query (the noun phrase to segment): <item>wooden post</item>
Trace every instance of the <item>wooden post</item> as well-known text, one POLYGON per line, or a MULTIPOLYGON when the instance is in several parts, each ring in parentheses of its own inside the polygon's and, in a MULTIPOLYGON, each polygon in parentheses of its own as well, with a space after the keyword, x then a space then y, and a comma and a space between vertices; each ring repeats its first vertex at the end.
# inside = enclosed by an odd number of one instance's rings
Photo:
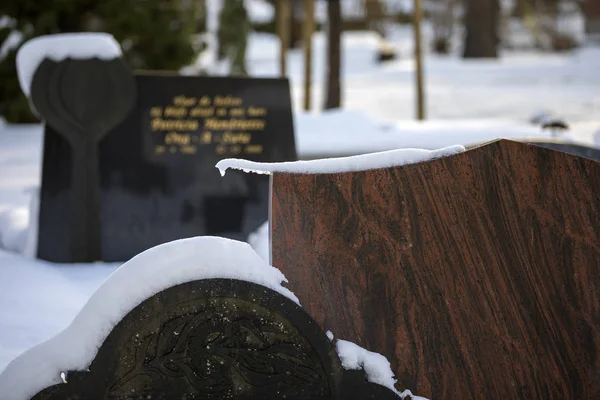
POLYGON ((314 0, 305 0, 304 32, 303 42, 305 63, 304 84, 304 110, 308 112, 311 108, 311 93, 312 71, 312 35, 314 31, 314 0))
POLYGON ((277 32, 280 42, 280 75, 284 78, 287 74, 287 52, 289 47, 290 31, 290 19, 291 15, 290 10, 290 0, 277 0, 277 32))
POLYGON ((415 47, 416 79, 416 98, 417 120, 425 120, 424 90, 423 62, 421 30, 421 22, 423 13, 421 0, 414 0, 414 7, 413 24, 415 47))
POLYGON ((328 45, 326 54, 327 60, 326 88, 324 109, 332 109, 341 107, 341 42, 342 28, 341 7, 340 0, 328 0, 328 22, 327 27, 328 45))

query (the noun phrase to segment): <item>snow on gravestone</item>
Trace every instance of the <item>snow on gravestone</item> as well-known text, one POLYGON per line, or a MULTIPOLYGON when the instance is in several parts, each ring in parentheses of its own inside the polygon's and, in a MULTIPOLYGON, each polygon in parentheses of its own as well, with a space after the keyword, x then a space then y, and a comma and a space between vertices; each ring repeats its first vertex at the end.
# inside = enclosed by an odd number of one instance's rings
POLYGON ((252 250, 248 244, 223 238, 201 237, 170 242, 148 250, 121 266, 103 283, 68 327, 49 340, 34 347, 12 361, 0 375, 0 392, 3 400, 41 400, 64 398, 102 399, 107 398, 139 398, 176 399, 198 397, 209 399, 252 398, 287 399, 299 398, 352 400, 409 398, 418 399, 409 390, 399 393, 394 387, 395 382, 388 360, 382 355, 368 351, 350 342, 339 340, 334 343, 332 335, 323 331, 300 306, 295 295, 281 284, 287 280, 279 270, 269 265, 252 250))
POLYGON ((55 262, 108 261, 123 261, 148 248, 171 240, 200 235, 212 235, 244 240, 266 220, 268 215, 268 178, 236 174, 222 180, 213 166, 220 158, 240 156, 259 161, 284 161, 296 159, 289 82, 285 79, 265 79, 180 76, 174 73, 148 71, 131 73, 120 58, 120 48, 110 35, 98 33, 54 35, 36 38, 24 44, 16 57, 23 91, 30 96, 32 107, 45 119, 44 141, 37 252, 39 258, 55 262))
POLYGON ((272 173, 271 240, 271 262, 290 279, 289 287, 304 301, 303 306, 324 329, 329 329, 348 340, 388 356, 400 383, 427 397, 437 399, 600 399, 600 191, 600 162, 533 145, 501 140, 455 155, 404 166, 376 159, 376 155, 314 163, 259 164, 227 159, 218 165, 272 173))

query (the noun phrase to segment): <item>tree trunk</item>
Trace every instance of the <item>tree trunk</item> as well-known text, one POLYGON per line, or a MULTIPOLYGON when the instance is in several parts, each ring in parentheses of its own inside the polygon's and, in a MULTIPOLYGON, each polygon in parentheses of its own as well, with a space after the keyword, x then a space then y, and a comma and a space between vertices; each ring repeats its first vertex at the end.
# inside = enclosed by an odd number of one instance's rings
POLYGON ((498 58, 499 31, 500 9, 499 0, 467 0, 467 9, 465 19, 465 27, 466 33, 465 37, 463 54, 464 58, 498 58))
POLYGON ((600 0, 586 0, 583 4, 583 8, 585 16, 585 33, 588 35, 600 36, 600 0))
POLYGON ((384 21, 385 17, 385 12, 383 6, 379 0, 364 0, 364 10, 366 23, 368 29, 378 33, 381 37, 385 38, 387 34, 384 21))
POLYGON ((195 13, 196 23, 196 33, 203 33, 207 31, 207 13, 206 0, 197 0, 195 13))
POLYGON ((340 0, 328 0, 328 39, 327 64, 328 68, 327 77, 327 88, 324 109, 340 108, 341 104, 341 81, 340 77, 341 71, 341 45, 342 23, 340 0))
POLYGON ((250 30, 250 24, 243 0, 225 0, 220 15, 218 33, 218 55, 220 60, 225 60, 229 63, 230 69, 229 74, 237 76, 247 76, 246 61, 247 36, 250 30))
POLYGON ((429 11, 429 16, 433 26, 433 51, 439 54, 447 54, 450 50, 450 43, 454 28, 454 13, 456 0, 439 0, 434 8, 429 11))
POLYGON ((515 0, 512 11, 512 16, 522 19, 524 19, 527 13, 531 6, 531 1, 529 0, 515 0))
POLYGON ((287 55, 290 44, 290 30, 289 26, 294 22, 291 18, 291 9, 289 0, 278 0, 273 4, 276 8, 276 29, 280 44, 280 52, 279 56, 280 68, 280 76, 285 77, 287 74, 287 55))
POLYGON ((304 19, 304 0, 291 0, 291 5, 290 9, 291 15, 289 28, 290 30, 289 37, 290 39, 288 43, 290 49, 296 49, 301 47, 302 41, 302 32, 303 34, 302 22, 304 19))

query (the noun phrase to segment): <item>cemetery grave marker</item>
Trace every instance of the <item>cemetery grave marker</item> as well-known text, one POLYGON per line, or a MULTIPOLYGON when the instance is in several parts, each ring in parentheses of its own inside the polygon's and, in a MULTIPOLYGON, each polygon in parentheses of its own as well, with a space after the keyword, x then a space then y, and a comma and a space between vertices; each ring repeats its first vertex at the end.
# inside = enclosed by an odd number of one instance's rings
POLYGON ((296 296, 281 285, 285 277, 254 252, 248 244, 219 237, 197 237, 163 244, 144 252, 123 265, 100 286, 68 327, 48 340, 22 353, 0 373, 0 392, 3 400, 57 400, 74 399, 97 400, 153 399, 158 400, 193 399, 271 399, 388 400, 413 397, 410 392, 398 393, 393 389, 393 380, 388 361, 381 355, 375 355, 348 342, 333 341, 302 308, 296 296), (122 291, 128 285, 132 290, 122 291))
POLYGON ((314 174, 280 173, 272 174, 271 241, 272 263, 290 279, 290 289, 305 301, 303 305, 320 326, 374 351, 389 355, 397 380, 430 399, 600 399, 600 163, 573 155, 523 143, 500 140, 456 155, 411 165, 355 172, 314 174))
POLYGON ((573 143, 557 141, 550 141, 546 142, 542 141, 537 141, 535 142, 528 142, 531 144, 555 150, 564 152, 597 161, 600 161, 600 148, 587 146, 582 144, 573 143))
POLYGON ((220 279, 209 279, 190 282, 172 287, 148 299, 129 313, 111 332, 97 354, 88 371, 71 371, 66 374, 66 382, 52 386, 35 395, 31 400, 75 399, 187 399, 286 399, 391 400, 399 398, 394 392, 383 386, 368 382, 362 370, 344 370, 328 337, 301 307, 277 292, 256 284, 238 280, 220 279))
MULTIPOLYGON (((44 162, 53 166, 65 162, 64 157, 70 157, 69 174, 61 177, 70 181, 70 195, 62 200, 71 203, 62 205, 71 210, 70 215, 53 215, 53 217, 63 217, 62 221, 69 221, 62 226, 70 230, 70 254, 73 260, 92 261, 101 259, 100 217, 101 213, 100 195, 99 191, 98 146, 100 142, 131 110, 135 97, 135 84, 128 68, 119 58, 109 60, 91 59, 55 61, 47 58, 40 65, 35 76, 35 82, 31 89, 31 99, 35 108, 43 117, 48 125, 56 128, 66 140, 69 152, 53 158, 51 154, 44 155, 44 162)), ((48 188, 47 180, 42 186, 42 199, 48 188)), ((43 249, 47 242, 44 236, 40 241, 43 249)), ((41 229, 46 230, 48 225, 42 224, 41 229)), ((51 138, 46 138, 44 143, 51 142, 51 138)))
POLYGON ((289 82, 285 79, 182 76, 166 72, 146 72, 124 73, 125 67, 120 59, 68 58, 57 60, 47 57, 38 67, 32 79, 31 101, 45 121, 37 254, 40 259, 57 262, 123 261, 155 245, 184 237, 212 235, 244 240, 268 218, 268 177, 231 174, 223 179, 214 167, 217 161, 228 156, 238 156, 260 161, 290 161, 296 159, 289 82), (70 137, 88 137, 95 125, 102 126, 102 135, 97 134, 85 152, 70 137), (120 76, 112 71, 118 67, 120 76))

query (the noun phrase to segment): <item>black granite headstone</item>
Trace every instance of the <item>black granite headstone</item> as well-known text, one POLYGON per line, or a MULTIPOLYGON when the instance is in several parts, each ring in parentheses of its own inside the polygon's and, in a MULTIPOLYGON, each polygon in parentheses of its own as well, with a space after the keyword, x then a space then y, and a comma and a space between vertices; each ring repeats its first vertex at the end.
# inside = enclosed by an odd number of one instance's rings
MULTIPOLYGON (((46 58, 37 68, 31 90, 31 103, 49 125, 55 128, 68 145, 66 149, 71 157, 71 168, 67 171, 70 184, 68 197, 69 207, 69 216, 61 222, 68 225, 69 237, 69 252, 71 259, 81 261, 92 261, 101 259, 100 221, 100 207, 98 159, 98 143, 109 131, 122 121, 132 108, 135 100, 135 83, 130 70, 121 59, 117 58, 104 60, 96 58, 84 59, 67 59, 56 61, 46 58)), ((59 158, 52 163, 61 163, 59 158)), ((58 154, 58 158, 67 154, 58 154)))
POLYGON ((534 142, 529 143, 535 145, 542 147, 547 148, 582 157, 597 161, 600 161, 600 148, 591 147, 580 144, 574 143, 554 141, 555 142, 543 142, 538 141, 534 142))
MULTIPOLYGON (((100 260, 109 262, 126 260, 148 248, 171 240, 202 235, 211 235, 243 240, 268 219, 268 177, 254 174, 230 173, 222 178, 214 165, 221 159, 232 157, 261 161, 296 161, 289 82, 285 79, 268 79, 217 77, 190 77, 173 74, 144 72, 134 74, 137 97, 133 109, 122 122, 99 141, 97 152, 99 176, 99 236, 100 260)), ((57 126, 47 122, 44 138, 42 186, 39 217, 38 258, 56 262, 82 262, 95 260, 72 253, 70 242, 79 238, 73 236, 72 209, 72 170, 75 166, 69 142, 57 133, 57 126)))

